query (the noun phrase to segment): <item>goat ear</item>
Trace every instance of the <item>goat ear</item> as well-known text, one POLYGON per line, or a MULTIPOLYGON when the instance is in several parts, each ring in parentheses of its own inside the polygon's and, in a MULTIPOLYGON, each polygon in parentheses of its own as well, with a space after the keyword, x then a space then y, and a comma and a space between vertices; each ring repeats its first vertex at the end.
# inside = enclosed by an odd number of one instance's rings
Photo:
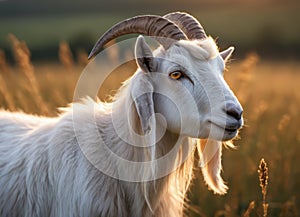
POLYGON ((151 48, 148 45, 145 40, 143 36, 140 35, 137 40, 135 46, 135 57, 138 67, 147 73, 148 72, 152 72, 156 71, 156 64, 155 59, 153 56, 151 48))
POLYGON ((230 47, 227 49, 221 52, 220 53, 220 54, 222 58, 225 62, 229 59, 232 54, 234 50, 234 47, 230 46, 232 47, 230 47))
POLYGON ((151 82, 147 74, 143 74, 139 76, 135 82, 134 87, 132 90, 132 96, 140 122, 141 127, 144 134, 145 136, 150 130, 154 130, 155 129, 150 129, 155 127, 155 121, 153 117, 151 118, 152 115, 154 115, 153 91, 153 87, 151 82))
POLYGON ((214 140, 208 139, 202 139, 198 141, 197 147, 200 158, 200 164, 202 172, 205 182, 208 186, 211 189, 217 194, 221 194, 221 195, 226 193, 228 188, 224 183, 224 182, 221 176, 222 166, 221 162, 222 150, 222 142, 214 140))

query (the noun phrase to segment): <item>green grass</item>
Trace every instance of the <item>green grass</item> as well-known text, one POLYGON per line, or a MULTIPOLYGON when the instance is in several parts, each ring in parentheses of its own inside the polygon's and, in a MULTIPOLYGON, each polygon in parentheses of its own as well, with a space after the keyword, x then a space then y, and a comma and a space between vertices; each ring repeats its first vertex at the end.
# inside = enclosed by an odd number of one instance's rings
MULTIPOLYGON (((57 45, 59 41, 64 40, 69 41, 73 39, 77 36, 83 33, 88 34, 93 37, 100 36, 100 34, 108 28, 114 23, 123 18, 120 17, 102 14, 100 15, 93 14, 95 15, 71 15, 65 16, 61 15, 57 16, 35 17, 28 17, 22 18, 18 17, 14 19, 11 18, 7 19, 5 18, 0 20, 0 44, 8 47, 7 38, 8 33, 12 33, 21 39, 26 41, 28 45, 31 49, 35 49, 40 47, 54 44, 57 45)), ((93 41, 89 43, 93 43, 93 41)))
MULTIPOLYGON (((236 8, 234 7, 219 8, 215 9, 210 8, 206 10, 193 10, 192 7, 190 12, 198 18, 204 26, 209 34, 218 39, 221 46, 234 45, 242 49, 256 49, 255 46, 262 46, 274 43, 277 46, 287 46, 300 45, 300 26, 296 25, 296 21, 300 20, 299 6, 264 7, 263 9, 255 8, 249 8, 240 6, 236 8)), ((119 21, 128 17, 139 14, 138 13, 126 12, 122 14, 116 13, 71 14, 61 15, 34 16, 30 16, 10 18, 1 18, 0 23, 0 46, 7 49, 7 34, 14 33, 17 37, 26 41, 32 50, 44 48, 57 45, 59 41, 66 40, 70 42, 83 40, 87 43, 93 44, 96 39, 110 27, 119 21)), ((158 14, 154 10, 152 14, 158 14)))

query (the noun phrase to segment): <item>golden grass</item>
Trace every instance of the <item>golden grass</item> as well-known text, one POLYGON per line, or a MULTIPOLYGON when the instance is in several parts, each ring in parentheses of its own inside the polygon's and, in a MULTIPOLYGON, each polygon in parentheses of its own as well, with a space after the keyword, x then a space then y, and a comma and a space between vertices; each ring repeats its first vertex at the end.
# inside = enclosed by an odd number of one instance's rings
POLYGON ((262 202, 263 212, 263 217, 267 217, 268 207, 269 206, 267 202, 266 203, 267 188, 269 176, 268 175, 268 168, 267 164, 264 159, 263 157, 260 162, 258 171, 259 175, 259 179, 260 183, 261 191, 263 198, 262 202))
POLYGON ((58 56, 61 63, 66 69, 66 71, 72 72, 74 63, 73 56, 73 55, 70 48, 69 44, 65 41, 61 41, 59 45, 59 52, 58 56))
POLYGON ((3 93, 3 98, 6 104, 7 108, 11 111, 15 111, 16 109, 14 102, 14 99, 12 97, 10 92, 7 87, 5 80, 4 80, 2 75, 0 73, 0 93, 3 93))
POLYGON ((4 52, 1 48, 0 51, 0 71, 3 73, 9 73, 9 66, 6 60, 6 57, 4 52))
MULTIPOLYGON (((203 184, 202 177, 198 174, 188 196, 191 208, 188 216, 267 216, 299 216, 300 196, 300 171, 299 167, 300 139, 299 123, 300 93, 298 89, 300 78, 300 64, 296 62, 275 62, 262 61, 255 53, 251 53, 241 61, 234 61, 229 66, 229 70, 225 73, 225 77, 229 84, 240 100, 244 108, 245 126, 241 133, 241 140, 234 142, 240 149, 236 151, 224 151, 224 174, 230 186, 230 190, 227 196, 221 197, 212 195, 203 184), (261 160, 259 169, 260 182, 257 181, 257 164, 263 156, 268 162, 268 166, 261 160), (260 194, 259 185, 262 185, 263 201, 260 194), (268 204, 266 200, 267 185, 268 187, 268 204), (261 204, 262 200, 263 212, 257 204, 261 204), (270 177, 270 183, 266 177, 270 177)), ((77 63, 74 58, 69 46, 66 42, 61 43, 59 52, 60 63, 41 63, 33 65, 30 59, 30 52, 25 42, 19 40, 12 34, 10 37, 16 64, 11 67, 6 61, 4 52, 0 52, 0 108, 12 111, 20 110, 30 113, 39 115, 56 116, 58 107, 63 107, 72 102, 75 86, 87 61, 87 54, 83 51, 77 52, 77 63)), ((121 82, 131 75, 136 66, 133 61, 126 65, 126 72, 122 66, 109 76, 101 87, 98 95, 100 99, 110 100, 106 97, 119 87, 121 82)), ((116 49, 108 55, 108 60, 113 61, 117 60, 119 51, 116 49)))
POLYGON ((245 217, 249 217, 253 209, 254 211, 255 207, 255 201, 251 201, 249 204, 249 205, 243 216, 245 217))
POLYGON ((30 94, 35 102, 37 107, 40 109, 42 114, 49 115, 49 111, 48 107, 44 104, 43 98, 42 98, 40 89, 39 84, 36 79, 36 77, 34 71, 34 67, 31 62, 30 59, 30 51, 24 41, 19 41, 14 35, 10 34, 9 39, 12 45, 13 49, 14 56, 20 70, 25 76, 26 80, 25 83, 21 84, 30 94))

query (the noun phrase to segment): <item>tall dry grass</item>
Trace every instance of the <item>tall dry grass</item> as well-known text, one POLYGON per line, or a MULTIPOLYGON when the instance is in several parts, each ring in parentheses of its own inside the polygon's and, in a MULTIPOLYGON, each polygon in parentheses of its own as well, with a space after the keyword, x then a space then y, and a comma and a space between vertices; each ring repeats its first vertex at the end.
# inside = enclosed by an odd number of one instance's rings
POLYGON ((66 71, 72 72, 74 63, 73 56, 71 49, 69 45, 66 41, 61 41, 59 45, 59 54, 58 52, 59 59, 62 65, 65 67, 66 71))
POLYGON ((268 174, 268 168, 267 164, 264 159, 263 157, 260 162, 258 171, 259 175, 259 179, 260 183, 261 191, 263 197, 262 202, 263 213, 263 217, 267 217, 268 209, 269 204, 266 201, 267 192, 268 180, 269 179, 268 174))
POLYGON ((36 105, 40 110, 42 114, 49 115, 50 113, 49 109, 48 108, 45 104, 43 99, 41 95, 40 86, 40 85, 36 78, 34 70, 34 67, 30 60, 30 51, 27 46, 25 42, 23 41, 18 40, 15 35, 10 34, 9 39, 11 43, 14 56, 16 62, 18 66, 20 71, 25 75, 26 80, 21 84, 24 88, 32 97, 36 105))
POLYGON ((0 71, 3 73, 9 73, 10 69, 9 64, 8 65, 6 58, 5 53, 1 48, 0 50, 0 71))
POLYGON ((5 101, 7 108, 11 111, 15 111, 16 109, 15 103, 13 98, 10 92, 2 75, 1 73, 0 75, 0 93, 2 93, 3 101, 5 101))
MULTIPOLYGON (((76 82, 79 77, 80 73, 84 66, 75 64, 68 43, 62 43, 60 50, 58 51, 61 62, 61 64, 54 63, 52 64, 39 64, 34 66, 30 59, 31 57, 30 51, 25 42, 20 40, 15 36, 11 34, 9 37, 14 58, 14 65, 10 66, 6 60, 4 53, 0 56, 0 61, 1 65, 0 70, 0 103, 1 109, 6 109, 12 111, 18 110, 39 115, 53 116, 57 115, 57 107, 67 106, 72 100, 76 82)), ((82 50, 81 55, 81 65, 87 55, 82 50)))
MULTIPOLYGON (((298 167, 300 160, 298 156, 300 152, 300 136, 299 123, 300 93, 298 89, 300 78, 300 64, 296 62, 269 62, 261 60, 257 54, 251 53, 243 59, 232 63, 224 76, 244 106, 245 127, 240 133, 242 139, 235 142, 238 147, 239 151, 224 151, 224 175, 230 187, 229 193, 222 197, 212 195, 204 185, 200 172, 196 172, 195 180, 188 196, 188 203, 190 207, 187 215, 192 217, 201 216, 299 216, 300 198, 300 168, 298 167), (259 169, 260 183, 257 178, 257 163, 263 157, 268 163, 268 167, 261 161, 259 169), (266 196, 266 189, 268 185, 268 200, 266 196), (262 190, 264 197, 260 198, 262 190), (266 177, 270 178, 268 183, 266 177)), ((33 64, 30 59, 30 51, 25 42, 21 41, 11 34, 10 39, 15 60, 15 64, 11 65, 7 63, 4 52, 0 52, 0 108, 12 111, 21 110, 28 113, 51 116, 57 115, 57 108, 66 106, 72 102, 74 90, 78 79, 87 61, 87 55, 85 51, 77 51, 77 62, 69 46, 66 42, 61 43, 57 56, 61 63, 33 64)), ((114 73, 110 75, 100 89, 98 96, 102 99, 108 99, 106 96, 119 87, 121 82, 131 75, 135 67, 135 63, 131 61, 126 67, 116 69, 114 73)), ((108 54, 108 59, 112 62, 118 59, 119 52, 117 48, 108 54)))

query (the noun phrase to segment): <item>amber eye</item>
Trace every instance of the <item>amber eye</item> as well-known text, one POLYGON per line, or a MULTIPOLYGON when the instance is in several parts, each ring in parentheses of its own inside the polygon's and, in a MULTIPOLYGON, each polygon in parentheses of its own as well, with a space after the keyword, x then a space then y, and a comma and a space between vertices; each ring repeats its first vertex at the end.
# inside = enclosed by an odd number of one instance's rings
POLYGON ((183 76, 182 72, 178 71, 173 71, 175 72, 172 72, 168 75, 173 79, 178 80, 179 79, 183 76))

